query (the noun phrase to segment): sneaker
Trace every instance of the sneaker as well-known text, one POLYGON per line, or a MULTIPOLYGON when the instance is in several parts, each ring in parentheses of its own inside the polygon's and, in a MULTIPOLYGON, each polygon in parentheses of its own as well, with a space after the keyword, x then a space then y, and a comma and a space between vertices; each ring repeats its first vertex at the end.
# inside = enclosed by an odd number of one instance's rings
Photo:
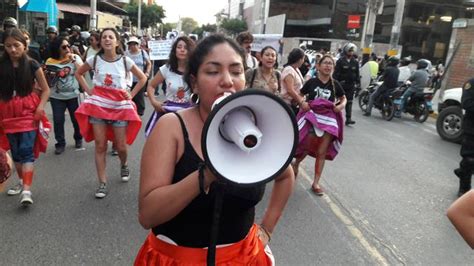
POLYGON ((83 146, 82 140, 79 140, 75 142, 75 148, 77 149, 81 149, 83 146))
POLYGON ((121 176, 122 183, 123 182, 128 182, 130 179, 130 171, 128 167, 128 165, 122 165, 121 168, 121 172, 120 170, 121 176))
POLYGON ((100 183, 100 184, 95 193, 95 197, 100 199, 106 197, 106 196, 108 192, 107 188, 106 183, 100 183))
POLYGON ((114 156, 118 156, 119 155, 118 151, 112 148, 111 155, 114 156))
POLYGON ((31 191, 26 191, 26 190, 21 193, 20 201, 20 205, 21 204, 25 206, 32 204, 33 204, 32 195, 31 191))
POLYGON ((55 154, 57 155, 61 154, 65 151, 65 147, 63 146, 57 146, 55 149, 55 154))
POLYGON ((17 195, 21 193, 23 189, 23 184, 20 182, 17 183, 17 184, 12 187, 7 191, 7 195, 14 196, 12 195, 17 195))

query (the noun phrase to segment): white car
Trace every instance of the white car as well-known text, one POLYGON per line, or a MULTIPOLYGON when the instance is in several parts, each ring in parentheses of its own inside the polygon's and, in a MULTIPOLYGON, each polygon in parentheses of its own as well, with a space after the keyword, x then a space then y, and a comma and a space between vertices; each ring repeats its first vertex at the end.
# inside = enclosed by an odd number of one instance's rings
POLYGON ((451 88, 453 89, 443 90, 440 93, 438 107, 438 115, 436 125, 437 131, 441 138, 453 142, 460 143, 462 139, 462 126, 463 114, 464 112, 461 106, 462 88, 451 88))

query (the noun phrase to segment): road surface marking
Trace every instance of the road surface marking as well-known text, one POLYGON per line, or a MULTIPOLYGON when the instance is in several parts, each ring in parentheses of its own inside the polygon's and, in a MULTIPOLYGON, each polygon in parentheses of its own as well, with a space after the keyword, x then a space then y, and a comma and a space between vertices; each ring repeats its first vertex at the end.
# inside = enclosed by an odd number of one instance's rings
MULTIPOLYGON (((331 210, 337 218, 341 220, 351 234, 359 241, 362 246, 373 259, 377 261, 378 265, 389 265, 387 261, 376 248, 369 243, 362 233, 356 226, 348 216, 344 214, 342 210, 333 202, 327 194, 324 194, 321 198, 328 204, 331 210)), ((311 185, 313 182, 312 178, 310 177, 302 167, 300 167, 299 172, 311 185)))

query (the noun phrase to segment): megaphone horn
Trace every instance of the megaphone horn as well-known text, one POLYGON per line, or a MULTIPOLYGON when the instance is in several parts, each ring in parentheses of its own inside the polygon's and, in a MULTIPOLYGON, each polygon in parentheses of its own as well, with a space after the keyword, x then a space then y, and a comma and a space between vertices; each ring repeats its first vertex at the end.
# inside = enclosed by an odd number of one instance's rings
POLYGON ((210 170, 217 176, 234 183, 241 185, 253 185, 270 181, 283 172, 292 160, 298 142, 298 131, 294 114, 284 101, 272 94, 261 90, 249 89, 217 99, 204 125, 202 137, 202 147, 204 159, 210 170))

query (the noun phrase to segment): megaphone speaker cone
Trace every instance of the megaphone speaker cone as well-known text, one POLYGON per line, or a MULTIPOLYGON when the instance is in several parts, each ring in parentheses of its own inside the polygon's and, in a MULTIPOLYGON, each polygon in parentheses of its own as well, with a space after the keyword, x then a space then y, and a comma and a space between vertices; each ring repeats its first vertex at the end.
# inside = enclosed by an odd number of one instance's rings
POLYGON ((242 185, 252 185, 271 181, 285 170, 291 161, 295 152, 298 138, 298 131, 294 115, 290 108, 281 99, 270 93, 260 90, 248 89, 228 96, 215 105, 205 123, 202 135, 202 146, 204 159, 210 170, 219 177, 231 182, 242 185))

